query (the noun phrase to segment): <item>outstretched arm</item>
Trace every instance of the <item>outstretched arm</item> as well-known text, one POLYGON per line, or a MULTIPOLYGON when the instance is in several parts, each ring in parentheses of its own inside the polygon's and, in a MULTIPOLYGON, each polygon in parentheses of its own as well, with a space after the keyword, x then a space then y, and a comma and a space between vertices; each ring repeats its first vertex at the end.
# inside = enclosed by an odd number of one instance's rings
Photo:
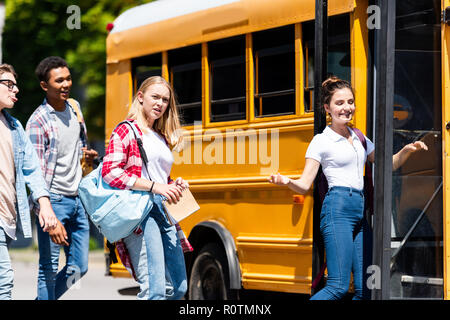
POLYGON ((393 166, 392 170, 394 171, 396 170, 403 165, 412 153, 422 150, 428 150, 428 148, 424 142, 420 141, 415 141, 415 142, 405 145, 399 152, 394 155, 393 156, 393 166))
MULTIPOLYGON (((412 153, 422 150, 428 150, 427 146, 424 142, 420 141, 415 141, 415 142, 405 145, 400 151, 393 155, 392 162, 393 160, 392 167, 393 172, 403 165, 412 153)), ((368 160, 372 162, 374 162, 374 150, 372 153, 368 155, 368 160)))
POLYGON ((304 170, 300 178, 296 180, 291 179, 278 173, 276 175, 272 175, 268 178, 269 182, 278 185, 283 186, 287 186, 293 191, 298 193, 303 194, 307 193, 311 186, 317 174, 318 170, 320 166, 320 162, 311 158, 307 158, 305 164, 304 170))

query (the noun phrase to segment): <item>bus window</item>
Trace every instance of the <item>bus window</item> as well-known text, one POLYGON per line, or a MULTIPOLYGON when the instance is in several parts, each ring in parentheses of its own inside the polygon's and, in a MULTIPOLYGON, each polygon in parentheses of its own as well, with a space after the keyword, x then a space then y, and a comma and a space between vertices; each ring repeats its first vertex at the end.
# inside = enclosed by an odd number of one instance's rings
MULTIPOLYGON (((348 15, 330 16, 328 22, 328 45, 327 68, 327 72, 340 78, 351 81, 350 28, 350 20, 348 15)), ((313 95, 314 79, 314 21, 309 21, 302 24, 304 47, 305 82, 304 95, 305 112, 312 112, 314 107, 313 95)))
POLYGON ((246 79, 245 56, 245 36, 236 37, 214 41, 208 44, 208 53, 210 65, 211 104, 210 117, 210 122, 241 120, 246 119, 246 79))
POLYGON ((133 79, 133 90, 135 93, 143 81, 149 77, 154 76, 161 76, 162 68, 162 57, 161 53, 151 55, 137 58, 132 60, 133 79))
POLYGON ((183 125, 193 125, 195 121, 202 121, 202 100, 201 102, 202 92, 201 63, 201 46, 199 45, 169 51, 168 56, 171 83, 175 91, 183 125))
POLYGON ((295 29, 294 24, 290 26, 264 31, 253 33, 253 40, 255 75, 255 116, 259 117, 264 116, 291 114, 295 114, 295 48, 294 44, 295 36, 295 29))

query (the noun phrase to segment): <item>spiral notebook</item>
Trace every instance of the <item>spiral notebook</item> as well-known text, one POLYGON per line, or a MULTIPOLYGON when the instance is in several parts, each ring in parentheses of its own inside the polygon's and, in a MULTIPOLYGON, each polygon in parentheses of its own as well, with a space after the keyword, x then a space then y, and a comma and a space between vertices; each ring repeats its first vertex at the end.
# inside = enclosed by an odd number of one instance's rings
POLYGON ((196 201, 189 188, 182 191, 182 196, 176 204, 172 203, 170 205, 167 201, 163 201, 163 204, 166 211, 177 223, 194 213, 200 209, 200 207, 196 201))

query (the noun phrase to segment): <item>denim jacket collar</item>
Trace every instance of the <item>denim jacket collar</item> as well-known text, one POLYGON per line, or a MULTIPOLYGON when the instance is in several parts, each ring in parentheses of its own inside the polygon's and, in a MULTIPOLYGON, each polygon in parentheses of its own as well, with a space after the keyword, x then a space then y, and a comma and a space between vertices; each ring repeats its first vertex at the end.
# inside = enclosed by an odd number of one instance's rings
POLYGON ((4 110, 6 109, 2 109, 1 111, 8 123, 11 129, 12 128, 17 128, 18 126, 14 120, 9 114, 9 113, 4 110))

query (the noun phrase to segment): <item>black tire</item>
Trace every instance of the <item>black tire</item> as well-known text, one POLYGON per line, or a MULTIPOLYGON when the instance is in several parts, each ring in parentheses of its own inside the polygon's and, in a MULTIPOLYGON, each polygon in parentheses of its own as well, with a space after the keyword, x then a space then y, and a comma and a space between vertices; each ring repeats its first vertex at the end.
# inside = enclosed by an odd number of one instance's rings
POLYGON ((228 300, 237 298, 237 291, 230 290, 229 281, 228 265, 226 256, 223 248, 218 243, 207 243, 201 250, 195 259, 190 276, 189 293, 189 299, 194 300, 228 300))

